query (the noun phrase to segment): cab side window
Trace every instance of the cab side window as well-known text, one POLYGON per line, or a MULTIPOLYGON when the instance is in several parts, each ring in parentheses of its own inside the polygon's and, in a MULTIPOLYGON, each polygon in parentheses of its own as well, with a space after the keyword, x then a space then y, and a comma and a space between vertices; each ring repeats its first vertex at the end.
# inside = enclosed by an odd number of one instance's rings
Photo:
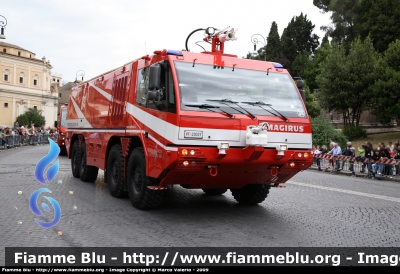
POLYGON ((150 71, 148 67, 141 69, 139 69, 138 73, 136 97, 136 104, 142 106, 146 107, 147 95, 148 88, 149 84, 149 71, 150 71))
POLYGON ((167 74, 167 87, 168 85, 167 93, 168 111, 169 112, 176 113, 175 93, 175 91, 173 79, 171 70, 170 69, 166 72, 167 74))
MULTIPOLYGON (((159 78, 159 86, 157 92, 156 98, 148 99, 145 106, 152 109, 156 109, 163 112, 167 112, 176 113, 175 95, 173 79, 172 74, 168 61, 163 61, 152 66, 159 66, 161 70, 159 78)), ((148 98, 146 94, 143 94, 144 98, 146 99, 148 98)), ((148 85, 149 81, 147 81, 147 90, 148 92, 148 85)), ((139 97, 139 91, 138 94, 139 97)))

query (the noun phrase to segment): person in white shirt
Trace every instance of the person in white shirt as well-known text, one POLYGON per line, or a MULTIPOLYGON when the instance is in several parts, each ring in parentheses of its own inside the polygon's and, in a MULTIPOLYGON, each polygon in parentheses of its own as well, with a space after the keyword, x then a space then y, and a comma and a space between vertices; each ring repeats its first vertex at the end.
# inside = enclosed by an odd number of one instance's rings
POLYGON ((342 151, 338 143, 333 143, 333 148, 327 153, 333 155, 335 158, 335 166, 336 170, 339 170, 340 169, 339 165, 339 161, 336 157, 340 155, 342 155, 342 151))

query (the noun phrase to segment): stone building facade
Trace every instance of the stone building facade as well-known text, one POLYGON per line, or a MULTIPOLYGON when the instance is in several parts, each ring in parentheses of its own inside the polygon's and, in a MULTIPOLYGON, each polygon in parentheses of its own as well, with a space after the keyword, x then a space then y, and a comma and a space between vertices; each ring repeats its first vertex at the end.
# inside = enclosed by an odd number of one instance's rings
POLYGON ((12 44, 0 42, 0 126, 12 126, 18 116, 22 114, 29 108, 35 108, 42 111, 42 115, 46 118, 46 127, 53 126, 57 119, 58 99, 58 90, 62 81, 62 76, 56 74, 52 75, 50 61, 45 58, 37 59, 35 53, 12 44))

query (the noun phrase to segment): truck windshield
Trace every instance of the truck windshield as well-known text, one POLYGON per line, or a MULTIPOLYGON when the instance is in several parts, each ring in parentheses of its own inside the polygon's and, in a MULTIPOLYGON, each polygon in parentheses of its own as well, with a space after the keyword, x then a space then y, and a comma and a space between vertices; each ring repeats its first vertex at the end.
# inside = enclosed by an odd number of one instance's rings
POLYGON ((232 113, 239 113, 240 108, 231 108, 219 100, 230 100, 238 103, 243 108, 255 115, 270 116, 276 116, 273 111, 267 111, 256 104, 258 102, 262 102, 270 105, 281 114, 287 117, 306 117, 307 115, 303 105, 302 100, 292 79, 288 74, 277 73, 261 71, 246 69, 234 68, 214 69, 212 65, 195 64, 179 61, 174 62, 177 73, 179 86, 181 106, 181 110, 206 111, 189 105, 207 104, 211 103, 223 110, 232 113))
POLYGON ((61 111, 61 122, 60 120, 61 127, 66 127, 66 122, 67 108, 63 108, 61 111))

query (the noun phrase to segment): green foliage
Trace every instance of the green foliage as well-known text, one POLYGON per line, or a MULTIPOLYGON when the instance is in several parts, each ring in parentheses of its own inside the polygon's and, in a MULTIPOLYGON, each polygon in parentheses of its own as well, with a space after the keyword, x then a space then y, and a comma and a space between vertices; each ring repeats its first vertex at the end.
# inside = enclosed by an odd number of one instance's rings
POLYGON ((309 58, 309 53, 305 52, 303 52, 296 57, 291 66, 291 74, 295 77, 301 77, 303 78, 305 74, 305 71, 309 62, 311 62, 309 58))
POLYGON ((283 64, 287 69, 291 71, 291 67, 292 63, 296 58, 300 54, 304 52, 311 54, 315 52, 315 51, 319 45, 319 37, 311 32, 314 30, 315 25, 313 25, 311 21, 307 19, 307 15, 303 15, 301 12, 300 16, 296 16, 292 18, 288 25, 284 30, 281 39, 281 43, 282 51, 283 55, 287 58, 288 62, 287 64, 283 64))
POLYGON ((348 140, 347 139, 340 131, 335 129, 333 125, 330 123, 328 119, 320 118, 311 118, 312 128, 312 143, 316 145, 325 145, 329 148, 329 140, 332 138, 335 142, 339 143, 340 147, 343 148, 345 147, 348 140))
POLYGON ((316 76, 316 81, 319 87, 319 95, 318 99, 322 107, 328 110, 336 110, 341 111, 346 108, 345 99, 346 95, 349 90, 344 80, 347 74, 345 64, 346 57, 344 49, 336 44, 332 44, 332 46, 327 55, 325 62, 321 63, 320 69, 320 73, 316 76))
POLYGON ((330 111, 333 110, 343 113, 344 125, 359 125, 360 117, 363 111, 369 107, 372 99, 371 94, 372 86, 375 80, 374 76, 374 67, 378 59, 378 54, 374 49, 371 39, 368 36, 363 42, 359 37, 351 43, 348 55, 343 47, 334 43, 325 60, 321 65, 320 73, 317 77, 317 83, 320 87, 319 98, 322 107, 330 111))
POLYGON ((42 110, 38 110, 33 108, 29 108, 24 114, 18 116, 16 120, 18 122, 20 126, 24 125, 25 126, 30 126, 32 122, 33 123, 35 124, 35 127, 38 127, 46 124, 45 118, 46 117, 42 116, 42 110))
POLYGON ((267 38, 266 55, 266 60, 271 61, 279 62, 279 58, 281 54, 281 44, 280 37, 278 31, 278 27, 275 21, 273 21, 271 25, 270 31, 267 38))
POLYGON ((331 12, 331 17, 332 22, 329 26, 325 26, 321 27, 330 37, 335 38, 335 41, 343 46, 347 53, 351 43, 357 35, 355 28, 358 19, 360 7, 360 0, 314 0, 313 4, 324 12, 331 12))
POLYGON ((357 22, 355 28, 362 38, 369 36, 372 38, 375 49, 379 52, 384 52, 388 47, 390 43, 400 37, 400 0, 363 0, 360 4, 360 9, 357 22))
POLYGON ((313 0, 313 5, 317 7, 322 10, 323 13, 325 13, 329 11, 329 7, 331 0, 313 0))
POLYGON ((18 122, 20 126, 23 126, 30 125, 30 121, 28 117, 24 114, 20 115, 19 115, 16 120, 16 122, 18 122))
POLYGON ((245 59, 255 59, 252 53, 248 52, 246 56, 241 58, 245 59))
MULTIPOLYGON (((281 45, 280 38, 278 31, 278 27, 275 21, 273 21, 271 25, 270 31, 267 37, 265 47, 264 45, 260 48, 257 50, 257 54, 253 55, 252 53, 248 53, 247 58, 247 59, 264 60, 277 62, 282 63, 281 45)), ((252 39, 252 41, 257 39, 259 43, 263 43, 265 42, 259 39, 261 39, 260 35, 255 35, 252 39)))
POLYGON ((330 37, 335 38, 336 42, 344 46, 347 53, 350 47, 350 43, 359 35, 363 40, 369 35, 373 41, 374 47, 380 54, 387 49, 389 44, 400 36, 400 0, 336 0, 313 0, 313 4, 324 12, 322 13, 331 12, 331 17, 332 23, 328 26, 323 26, 321 29, 325 31, 330 37))
POLYGON ((348 79, 347 79, 350 89, 347 99, 348 107, 347 112, 349 120, 345 121, 345 125, 348 124, 358 125, 362 112, 370 106, 371 98, 371 87, 375 81, 374 68, 380 55, 374 49, 372 41, 369 36, 363 41, 359 38, 357 38, 350 44, 350 51, 346 59, 346 63, 348 74, 348 79))
MULTIPOLYGON (((319 88, 316 81, 316 76, 320 74, 320 67, 321 65, 325 60, 331 48, 331 47, 328 40, 327 42, 323 42, 319 48, 316 51, 314 55, 310 55, 304 65, 303 74, 300 75, 304 80, 307 86, 309 86, 311 92, 312 94, 314 90, 319 88)), ((296 58, 293 69, 296 69, 297 64, 295 66, 295 63, 297 63, 297 58, 296 58)))
POLYGON ((393 119, 400 118, 400 80, 400 40, 391 43, 381 59, 379 59, 375 68, 375 78, 377 79, 372 87, 372 97, 371 106, 373 110, 372 113, 377 116, 381 123, 388 124, 393 119))
POLYGON ((329 44, 329 41, 328 36, 329 35, 325 34, 321 43, 321 47, 327 44, 329 44))
POLYGON ((355 140, 359 138, 365 138, 367 137, 367 133, 366 130, 361 127, 362 126, 346 125, 342 130, 343 135, 348 139, 351 141, 355 140))
POLYGON ((313 118, 318 117, 320 114, 321 109, 319 105, 315 102, 315 98, 313 94, 312 95, 308 86, 305 86, 306 96, 306 103, 305 101, 307 111, 310 117, 313 118))

